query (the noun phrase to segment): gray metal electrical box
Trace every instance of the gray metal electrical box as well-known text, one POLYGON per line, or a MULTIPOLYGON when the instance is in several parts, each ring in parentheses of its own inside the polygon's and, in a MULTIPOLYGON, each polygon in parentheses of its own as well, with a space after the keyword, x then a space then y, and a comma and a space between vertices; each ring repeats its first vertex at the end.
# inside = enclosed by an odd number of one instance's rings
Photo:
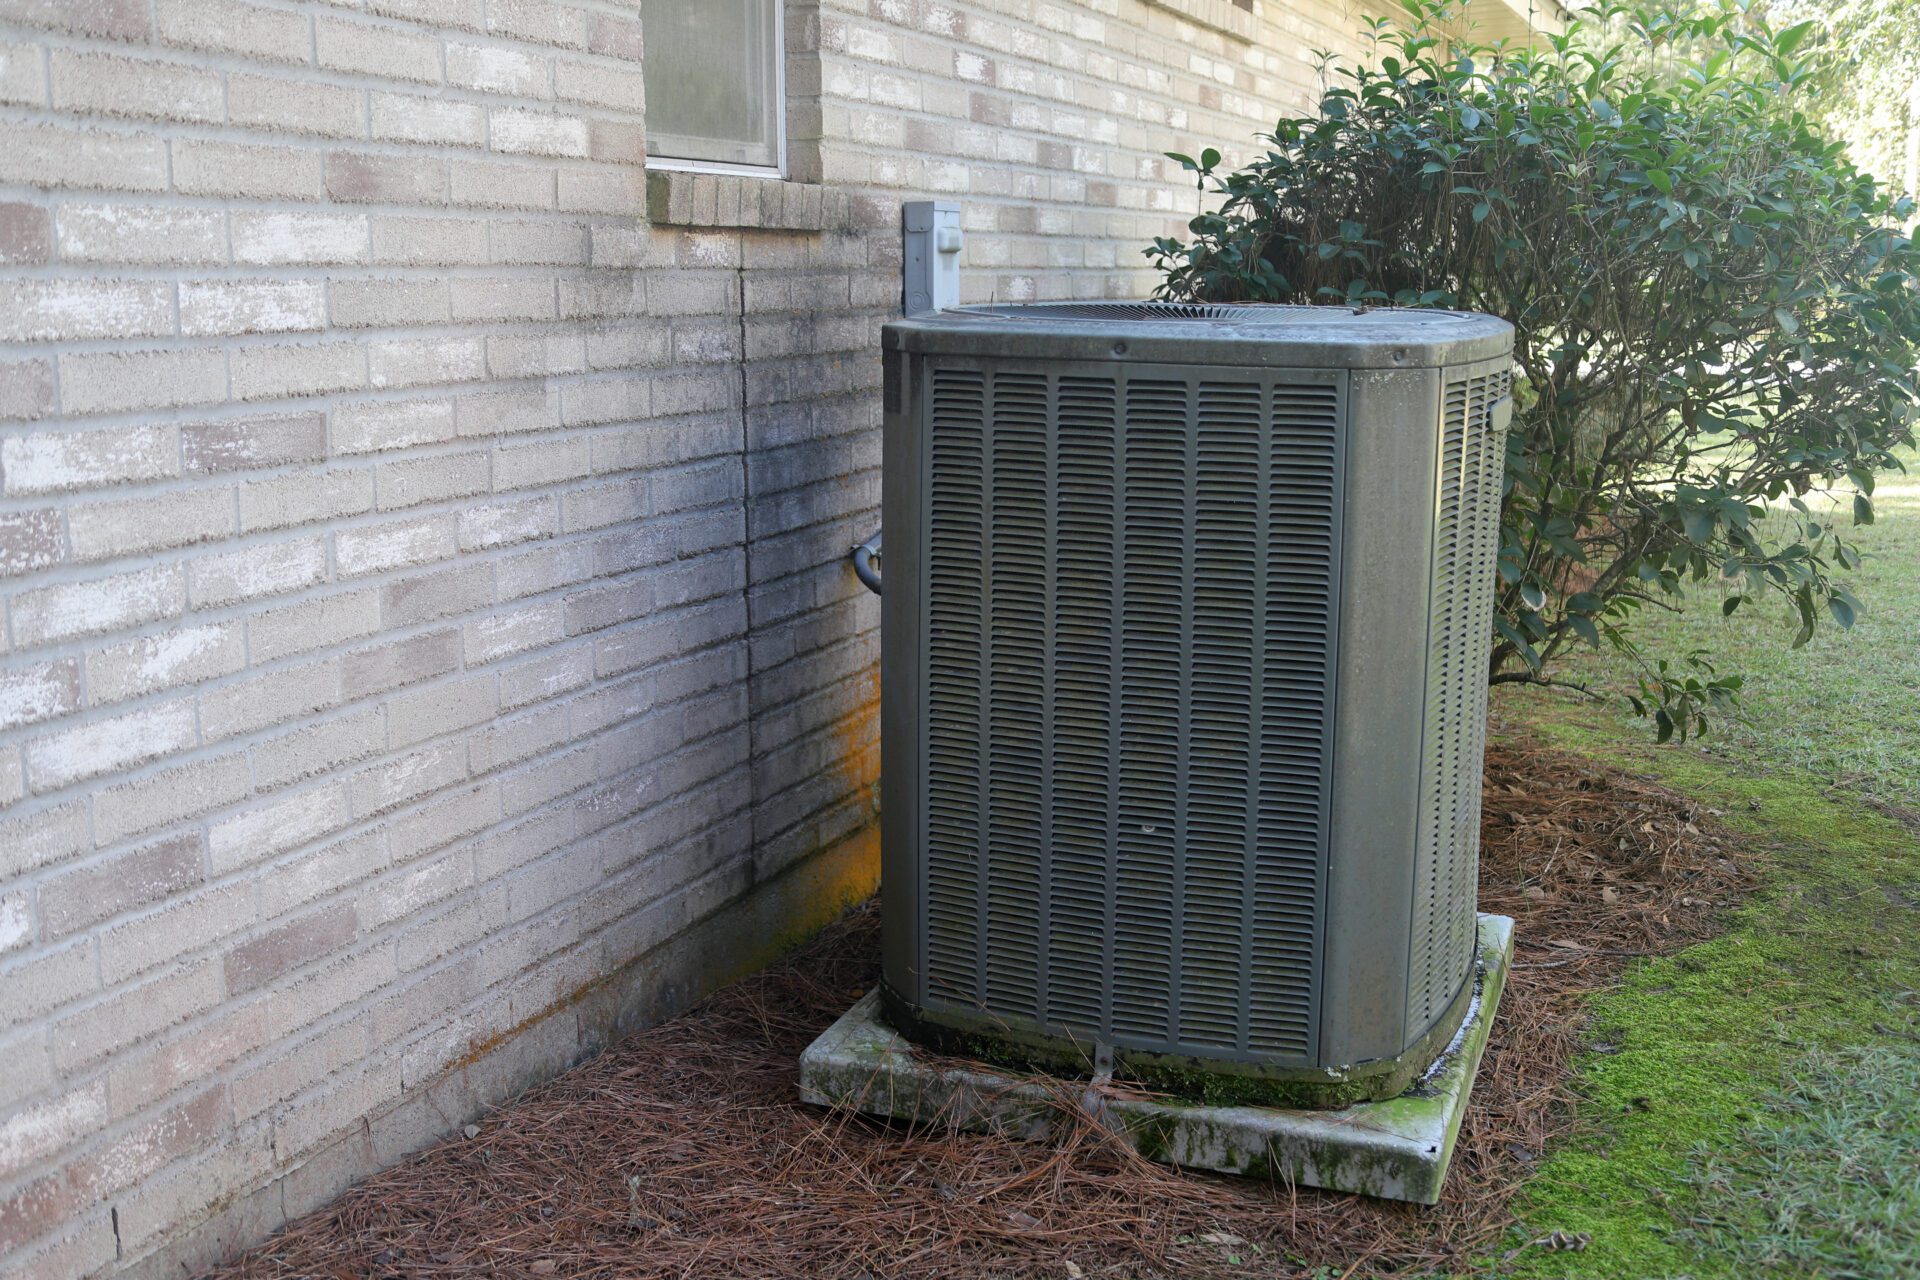
POLYGON ((1249 1099, 1328 1106, 1398 1093, 1435 1059, 1463 1018, 1472 995, 1479 792, 1512 335, 1505 321, 1461 312, 1162 303, 1069 303, 959 308, 886 326, 883 651, 884 1001, 894 1023, 922 1041, 1177 1082, 1185 1071, 1239 1079, 1249 1099))
POLYGON ((960 258, 964 243, 958 202, 914 201, 903 205, 903 312, 910 317, 954 307, 960 302, 960 258))

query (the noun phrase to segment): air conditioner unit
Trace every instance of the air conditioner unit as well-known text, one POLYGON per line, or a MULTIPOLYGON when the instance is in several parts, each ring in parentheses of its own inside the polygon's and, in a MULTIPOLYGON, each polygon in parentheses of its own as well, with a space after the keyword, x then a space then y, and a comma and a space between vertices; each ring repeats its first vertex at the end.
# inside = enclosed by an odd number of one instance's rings
POLYGON ((892 1023, 920 1042, 1043 1065, 1098 1068, 1177 1087, 1194 1071, 1252 1101, 1327 1106, 1395 1095, 1432 1062, 1462 1021, 1472 993, 1479 790, 1510 367, 1511 327, 1486 315, 1432 311, 1129 302, 964 307, 886 325, 883 656, 883 1005, 892 1023))

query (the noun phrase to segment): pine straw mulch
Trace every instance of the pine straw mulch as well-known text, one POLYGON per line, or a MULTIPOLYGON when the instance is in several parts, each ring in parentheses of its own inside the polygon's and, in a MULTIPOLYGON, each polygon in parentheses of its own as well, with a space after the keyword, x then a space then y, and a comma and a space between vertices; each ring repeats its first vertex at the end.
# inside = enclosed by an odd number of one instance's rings
POLYGON ((1641 778, 1527 743, 1492 746, 1486 760, 1481 897, 1484 908, 1516 917, 1519 948, 1442 1203, 1432 1210, 1160 1168, 1121 1150, 1088 1121, 1061 1148, 887 1126, 795 1102, 795 1056, 876 977, 877 915, 870 904, 782 963, 715 995, 685 1015, 637 1035, 484 1118, 473 1139, 455 1138, 375 1177, 215 1273, 219 1280, 543 1277, 602 1280, 661 1277, 1292 1277, 1324 1264, 1332 1277, 1451 1271, 1477 1252, 1509 1245, 1510 1201, 1543 1148, 1570 1125, 1568 1063, 1579 1035, 1583 997, 1614 983, 1631 957, 1670 951, 1714 932, 1714 918, 1749 882, 1726 837, 1687 798, 1641 778))

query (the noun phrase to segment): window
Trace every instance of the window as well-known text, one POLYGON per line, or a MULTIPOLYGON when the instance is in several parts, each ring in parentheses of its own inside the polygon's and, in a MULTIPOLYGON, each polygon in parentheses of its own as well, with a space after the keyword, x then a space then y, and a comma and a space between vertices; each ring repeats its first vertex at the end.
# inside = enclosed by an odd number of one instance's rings
POLYGON ((783 26, 780 0, 646 0, 643 11, 644 66, 649 159, 671 167, 741 167, 779 172, 784 166, 783 26))

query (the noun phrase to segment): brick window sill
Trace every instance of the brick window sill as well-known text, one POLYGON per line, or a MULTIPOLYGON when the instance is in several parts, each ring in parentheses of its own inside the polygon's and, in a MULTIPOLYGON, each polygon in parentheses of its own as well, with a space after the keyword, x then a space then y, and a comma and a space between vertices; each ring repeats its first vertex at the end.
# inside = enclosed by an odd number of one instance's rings
POLYGON ((1247 42, 1257 40, 1259 24, 1253 13, 1234 5, 1230 0, 1144 0, 1149 5, 1176 12, 1195 24, 1247 42))
POLYGON ((847 193, 817 185, 743 176, 654 169, 647 174, 647 204, 649 220, 657 225, 724 228, 748 228, 816 232, 847 226, 850 217, 847 193))

